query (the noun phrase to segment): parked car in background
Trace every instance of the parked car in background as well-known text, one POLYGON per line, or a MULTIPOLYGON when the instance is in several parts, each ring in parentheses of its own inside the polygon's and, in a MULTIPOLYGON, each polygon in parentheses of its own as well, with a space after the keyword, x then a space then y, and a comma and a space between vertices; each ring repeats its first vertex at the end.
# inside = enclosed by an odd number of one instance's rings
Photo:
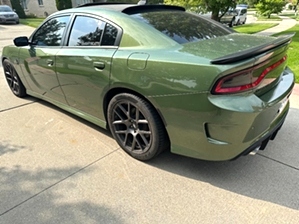
POLYGON ((234 24, 235 25, 245 24, 246 23, 247 15, 247 5, 243 6, 245 5, 240 5, 235 8, 236 14, 234 24))
POLYGON ((233 27, 236 24, 237 18, 236 18, 238 14, 236 10, 234 9, 230 9, 220 18, 220 22, 226 24, 228 24, 229 27, 233 27))
POLYGON ((5 78, 13 94, 19 97, 30 95, 48 101, 61 108, 109 130, 121 148, 135 159, 148 160, 156 156, 162 151, 170 148, 171 152, 191 157, 209 160, 229 160, 265 149, 269 140, 273 140, 283 124, 289 110, 289 98, 294 85, 294 75, 287 65, 287 53, 293 34, 276 37, 268 37, 238 33, 217 22, 195 14, 186 12, 182 7, 166 5, 142 5, 89 3, 81 7, 60 11, 49 16, 33 33, 29 38, 22 36, 14 39, 14 44, 3 48, 1 61, 3 66, 5 78))
POLYGON ((19 17, 9 6, 5 5, 0 5, 0 23, 4 24, 5 23, 14 23, 19 24, 19 17))

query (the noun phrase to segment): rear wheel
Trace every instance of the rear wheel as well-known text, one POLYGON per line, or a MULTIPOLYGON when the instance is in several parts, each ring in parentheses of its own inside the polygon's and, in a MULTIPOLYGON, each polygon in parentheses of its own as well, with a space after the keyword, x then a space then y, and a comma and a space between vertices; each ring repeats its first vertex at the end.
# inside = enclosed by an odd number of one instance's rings
POLYGON ((145 100, 132 94, 126 93, 122 93, 113 97, 110 102, 108 108, 108 123, 113 136, 122 149, 135 158, 139 160, 149 160, 156 156, 169 146, 169 140, 164 125, 155 109, 145 100))
POLYGON ((26 96, 26 90, 17 73, 13 65, 6 59, 3 62, 3 67, 6 80, 8 84, 8 85, 15 96, 22 97, 26 96))

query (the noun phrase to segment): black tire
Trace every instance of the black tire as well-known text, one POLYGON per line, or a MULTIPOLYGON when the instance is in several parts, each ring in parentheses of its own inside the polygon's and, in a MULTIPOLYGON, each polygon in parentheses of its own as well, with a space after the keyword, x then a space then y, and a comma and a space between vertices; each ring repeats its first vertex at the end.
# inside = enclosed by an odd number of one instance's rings
POLYGON ((239 19, 236 24, 237 26, 241 24, 239 19))
POLYGON ((233 27, 234 23, 234 19, 235 21, 234 17, 228 25, 229 27, 233 27))
POLYGON ((4 73, 7 83, 14 95, 21 98, 26 96, 26 90, 17 73, 13 65, 6 59, 3 61, 3 65, 4 73))
POLYGON ((246 17, 243 23, 244 25, 246 22, 246 17))
POLYGON ((122 93, 113 97, 109 103, 107 113, 109 127, 113 136, 122 149, 134 158, 140 160, 144 161, 152 159, 165 149, 169 147, 169 140, 163 122, 154 108, 148 102, 141 98, 132 94, 126 93, 122 93))

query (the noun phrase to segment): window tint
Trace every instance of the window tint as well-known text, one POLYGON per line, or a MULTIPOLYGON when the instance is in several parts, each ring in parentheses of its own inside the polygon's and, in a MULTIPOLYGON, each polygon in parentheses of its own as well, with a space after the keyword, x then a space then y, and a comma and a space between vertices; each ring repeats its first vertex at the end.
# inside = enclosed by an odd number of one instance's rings
POLYGON ((63 33, 69 21, 69 16, 62 16, 64 17, 59 17, 51 19, 42 25, 34 35, 32 39, 33 43, 39 46, 60 46, 63 34, 63 33))
POLYGON ((101 41, 102 34, 105 26, 105 23, 97 19, 89 17, 83 16, 77 16, 73 25, 69 41, 69 46, 99 46, 101 41))
POLYGON ((196 15, 190 13, 174 11, 157 11, 155 12, 149 12, 134 14, 132 16, 152 26, 161 32, 165 34, 177 42, 181 44, 191 42, 208 39, 215 38, 219 36, 227 35, 230 31, 221 27, 220 25, 215 24, 196 15))
POLYGON ((102 42, 102 45, 108 46, 108 45, 112 46, 116 44, 115 43, 118 31, 115 27, 107 23, 105 29, 102 42))
POLYGON ((71 31, 69 42, 68 46, 93 46, 108 45, 113 46, 115 43, 116 38, 117 34, 117 29, 111 25, 102 21, 98 19, 84 16, 77 16, 71 31))

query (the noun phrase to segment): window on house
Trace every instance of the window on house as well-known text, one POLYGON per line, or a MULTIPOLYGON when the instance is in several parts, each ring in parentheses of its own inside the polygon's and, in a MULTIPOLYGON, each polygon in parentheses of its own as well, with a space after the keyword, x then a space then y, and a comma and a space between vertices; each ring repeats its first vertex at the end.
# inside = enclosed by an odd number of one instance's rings
POLYGON ((24 10, 28 9, 27 6, 27 0, 20 0, 20 3, 23 9, 26 9, 24 10))
POLYGON ((43 0, 38 0, 38 2, 39 6, 43 6, 44 4, 43 5, 43 0))

